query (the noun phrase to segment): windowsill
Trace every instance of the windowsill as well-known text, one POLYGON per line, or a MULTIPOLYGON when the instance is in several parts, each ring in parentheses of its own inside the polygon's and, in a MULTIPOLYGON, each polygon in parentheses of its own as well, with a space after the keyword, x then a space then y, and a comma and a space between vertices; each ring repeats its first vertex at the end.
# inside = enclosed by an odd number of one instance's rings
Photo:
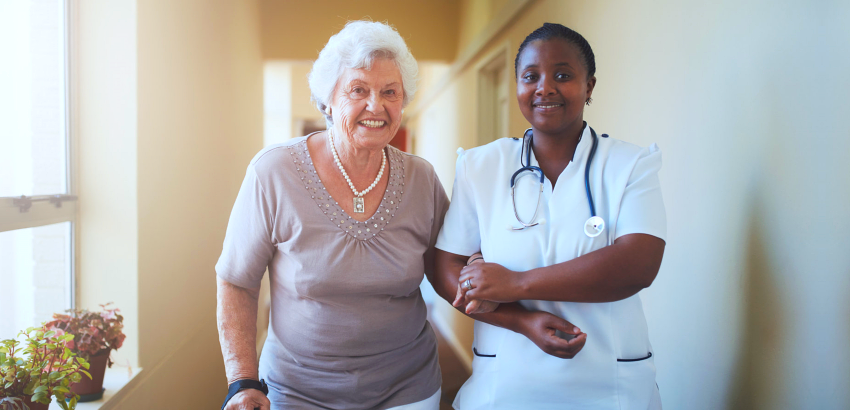
MULTIPOLYGON (((107 368, 104 377, 104 385, 105 391, 103 397, 99 400, 91 402, 77 403, 76 410, 97 410, 105 407, 107 403, 121 391, 121 389, 129 385, 131 381, 141 373, 142 368, 133 369, 132 374, 129 373, 126 367, 121 367, 115 366, 112 368, 107 368)), ((49 410, 59 410, 60 408, 54 401, 49 405, 49 410)))

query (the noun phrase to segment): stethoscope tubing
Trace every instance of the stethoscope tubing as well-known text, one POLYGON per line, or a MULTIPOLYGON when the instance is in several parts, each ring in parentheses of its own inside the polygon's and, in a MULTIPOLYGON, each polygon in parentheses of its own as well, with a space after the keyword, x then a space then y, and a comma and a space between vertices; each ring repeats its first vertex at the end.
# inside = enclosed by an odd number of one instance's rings
POLYGON ((586 193, 590 210, 591 217, 596 217, 595 208, 590 186, 589 181, 589 173, 592 161, 595 155, 598 143, 598 138, 595 132, 591 126, 590 129, 593 140, 591 150, 589 154, 587 163, 585 169, 585 183, 586 193))
MULTIPOLYGON (((539 203, 542 193, 544 184, 545 176, 541 168, 531 165, 531 156, 533 137, 533 132, 529 137, 530 128, 525 131, 523 138, 523 143, 520 156, 521 168, 514 173, 510 179, 511 195, 514 213, 516 218, 523 227, 510 227, 510 229, 516 231, 538 225, 540 222, 534 222, 539 211, 539 203), (527 223, 520 218, 516 205, 515 191, 517 178, 521 173, 526 171, 539 172, 540 176, 539 178, 540 188, 534 214, 531 219, 531 223, 527 223)), ((589 172, 598 144, 598 136, 593 128, 589 127, 591 132, 592 140, 592 145, 585 168, 584 178, 586 194, 591 217, 588 221, 598 219, 596 214, 595 207, 589 182, 589 172)), ((604 224, 604 220, 600 223, 604 224)))

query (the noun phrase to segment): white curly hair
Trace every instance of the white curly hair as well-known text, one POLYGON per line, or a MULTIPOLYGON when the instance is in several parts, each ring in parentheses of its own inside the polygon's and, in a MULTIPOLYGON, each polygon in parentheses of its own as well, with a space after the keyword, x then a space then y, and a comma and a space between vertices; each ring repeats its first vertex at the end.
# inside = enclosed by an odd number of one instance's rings
POLYGON ((366 21, 351 21, 338 33, 332 36, 319 54, 308 77, 308 81, 311 92, 311 98, 317 108, 325 117, 329 129, 332 125, 332 119, 325 111, 331 100, 335 88, 344 69, 370 69, 375 58, 385 58, 394 61, 401 73, 403 90, 403 107, 408 105, 415 95, 418 70, 418 65, 400 34, 391 26, 385 23, 366 21))

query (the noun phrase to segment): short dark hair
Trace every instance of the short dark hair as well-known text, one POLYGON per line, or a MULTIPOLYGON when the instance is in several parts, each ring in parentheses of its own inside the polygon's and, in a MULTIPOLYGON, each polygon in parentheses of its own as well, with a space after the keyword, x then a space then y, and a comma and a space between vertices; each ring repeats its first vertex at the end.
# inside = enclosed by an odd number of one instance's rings
POLYGON ((585 38, 574 30, 557 23, 544 23, 541 27, 535 30, 525 38, 519 47, 515 60, 515 78, 518 74, 518 62, 521 54, 529 43, 538 40, 549 40, 555 38, 560 38, 576 46, 579 50, 588 73, 588 78, 593 77, 596 70, 595 61, 595 57, 591 47, 585 38))

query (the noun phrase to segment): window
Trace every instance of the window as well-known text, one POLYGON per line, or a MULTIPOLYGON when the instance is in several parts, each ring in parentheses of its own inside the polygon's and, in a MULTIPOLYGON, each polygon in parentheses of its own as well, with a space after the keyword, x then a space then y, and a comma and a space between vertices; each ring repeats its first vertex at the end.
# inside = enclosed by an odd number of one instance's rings
POLYGON ((68 54, 68 20, 67 3, 63 0, 31 0, 27 1, 0 1, 0 123, 0 287, 4 292, 0 305, 4 318, 0 325, 0 339, 14 337, 18 331, 51 318, 52 314, 74 306, 73 236, 76 213, 69 129, 68 54))

